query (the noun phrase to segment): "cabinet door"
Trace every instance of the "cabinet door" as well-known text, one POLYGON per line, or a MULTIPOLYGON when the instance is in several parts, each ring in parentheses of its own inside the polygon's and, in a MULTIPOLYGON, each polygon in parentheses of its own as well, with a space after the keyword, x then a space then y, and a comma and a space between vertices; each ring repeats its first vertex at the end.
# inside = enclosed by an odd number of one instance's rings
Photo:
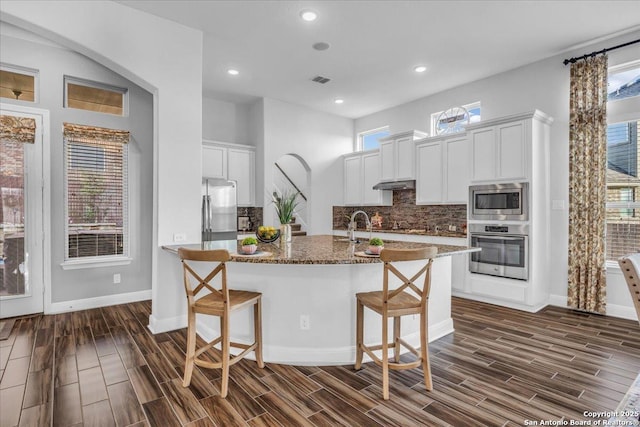
POLYGON ((472 180, 477 181, 494 179, 496 175, 495 134, 495 129, 493 128, 482 129, 471 133, 472 167, 472 180))
POLYGON ((222 147, 206 146, 202 146, 202 170, 203 178, 216 178, 227 179, 227 149, 222 147))
POLYGON ((372 187, 380 181, 380 157, 379 153, 375 153, 371 154, 362 155, 362 175, 363 187, 362 191, 363 197, 363 204, 373 205, 381 203, 381 190, 373 190, 372 187))
POLYGON ((409 137, 396 140, 396 144, 395 175, 395 179, 414 179, 415 177, 414 169, 415 161, 415 144, 412 137, 409 137))
POLYGON ((349 157, 344 159, 344 205, 358 205, 362 203, 362 188, 361 163, 362 159, 359 155, 354 157, 349 157))
POLYGON ((389 181, 395 179, 395 141, 385 141, 380 143, 380 179, 383 181, 389 181))
POLYGON ((443 175, 442 146, 440 142, 430 144, 420 145, 416 148, 417 171, 416 169, 416 203, 421 204, 439 203, 443 202, 443 175))
POLYGON ((253 206, 255 203, 255 156, 253 151, 234 149, 228 149, 228 179, 237 182, 237 202, 238 206, 253 206))
POLYGON ((499 169, 497 172, 498 178, 525 178, 526 174, 525 165, 526 142, 525 137, 525 128, 524 121, 497 126, 497 152, 499 169))
POLYGON ((446 188, 444 197, 446 202, 467 203, 468 196, 469 174, 469 165, 468 158, 469 154, 467 138, 460 138, 445 141, 443 142, 446 152, 446 188))

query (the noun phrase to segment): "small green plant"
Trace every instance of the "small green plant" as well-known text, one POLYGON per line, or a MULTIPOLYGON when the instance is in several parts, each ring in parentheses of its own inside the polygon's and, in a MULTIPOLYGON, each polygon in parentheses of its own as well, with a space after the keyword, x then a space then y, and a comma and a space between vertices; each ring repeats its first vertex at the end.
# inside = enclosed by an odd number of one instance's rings
POLYGON ((257 245, 257 239, 254 237, 247 237, 242 240, 242 244, 243 246, 248 245, 257 245))
POLYGON ((371 246, 383 246, 384 244, 383 240, 381 238, 375 237, 370 239, 369 244, 371 246))
POLYGON ((275 207, 277 215, 281 224, 286 224, 290 223, 293 217, 294 211, 298 204, 297 197, 300 192, 289 191, 291 190, 286 190, 280 194, 278 191, 274 191, 272 195, 272 201, 275 207))

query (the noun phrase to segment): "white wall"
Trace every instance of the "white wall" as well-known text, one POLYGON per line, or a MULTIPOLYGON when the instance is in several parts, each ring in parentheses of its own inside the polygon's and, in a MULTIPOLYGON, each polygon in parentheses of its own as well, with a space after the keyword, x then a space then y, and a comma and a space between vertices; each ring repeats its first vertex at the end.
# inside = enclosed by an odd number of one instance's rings
MULTIPOLYGON (((430 114, 452 107, 481 100, 483 120, 495 118, 538 109, 552 116, 554 120, 551 131, 550 157, 551 183, 550 200, 565 200, 565 209, 551 211, 551 257, 552 261, 551 276, 553 280, 551 284, 552 303, 566 305, 568 257, 568 197, 569 79, 569 67, 563 65, 562 59, 580 55, 636 39, 640 36, 640 32, 586 47, 465 85, 367 116, 355 120, 354 136, 359 132, 389 124, 392 133, 412 129, 429 130, 430 114)), ((616 275, 608 274, 609 313, 632 313, 630 296, 616 275)), ((609 66, 640 58, 637 45, 609 53, 609 66)))
POLYGON ((343 195, 343 162, 340 156, 353 150, 353 120, 316 111, 303 107, 271 99, 264 99, 264 176, 264 224, 278 224, 273 207, 269 203, 273 189, 271 188, 273 165, 283 154, 297 154, 305 160, 311 168, 310 191, 308 198, 308 234, 332 234, 332 205, 342 205, 343 195))
POLYGON ((200 235, 199 205, 201 173, 200 160, 202 133, 202 54, 203 38, 201 32, 109 1, 82 2, 48 1, 11 2, 3 0, 0 4, 0 20, 25 28, 81 53, 146 89, 154 95, 154 180, 153 185, 154 203, 153 212, 147 213, 147 220, 153 223, 152 272, 153 317, 170 318, 180 315, 184 310, 184 297, 180 282, 179 265, 174 257, 166 257, 158 246, 171 243, 174 232, 185 233, 188 241, 199 241, 200 235))
POLYGON ((250 104, 239 104, 220 100, 208 97, 203 97, 202 114, 202 134, 204 139, 224 142, 228 142, 255 146, 255 141, 250 138, 249 133, 249 123, 250 117, 249 113, 251 106, 250 104))
POLYGON ((51 267, 51 302, 63 310, 74 304, 65 302, 147 290, 151 290, 151 256, 152 228, 144 213, 152 210, 153 203, 152 194, 143 190, 152 186, 153 159, 153 99, 150 93, 84 56, 37 38, 4 22, 0 27, 0 60, 5 63, 39 70, 39 85, 38 102, 34 103, 4 99, 3 102, 36 107, 50 111, 50 128, 51 176, 44 177, 50 182, 51 194, 51 211, 45 214, 51 222, 51 267), (64 260, 65 240, 63 146, 62 128, 64 122, 83 124, 131 131, 131 141, 129 145, 130 190, 130 246, 131 264, 125 266, 96 268, 76 270, 63 270, 60 265, 64 260), (67 108, 63 108, 64 84, 64 75, 81 78, 128 89, 129 99, 129 114, 125 117, 67 108), (120 273, 123 281, 119 284, 113 284, 112 278, 115 273, 120 273))

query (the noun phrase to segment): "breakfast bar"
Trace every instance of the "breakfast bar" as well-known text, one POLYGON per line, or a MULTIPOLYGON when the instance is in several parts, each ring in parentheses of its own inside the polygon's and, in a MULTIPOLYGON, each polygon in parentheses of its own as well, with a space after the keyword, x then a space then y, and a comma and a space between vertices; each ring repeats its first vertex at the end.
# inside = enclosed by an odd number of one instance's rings
MULTIPOLYGON (((263 325, 264 359, 268 362, 322 365, 353 363, 355 356, 355 293, 381 289, 383 267, 379 258, 365 255, 368 239, 352 242, 341 236, 317 235, 292 237, 292 243, 260 243, 255 255, 241 255, 239 241, 225 241, 163 246, 165 250, 177 254, 178 248, 205 249, 226 248, 232 253, 232 261, 227 264, 229 284, 234 288, 261 292, 263 296, 262 320, 263 325)), ((477 249, 467 247, 402 241, 384 241, 385 248, 417 248, 436 245, 438 253, 432 267, 432 281, 429 305, 429 336, 430 342, 452 332, 453 324, 451 317, 451 256, 470 252, 477 249)), ((231 335, 237 340, 249 342, 252 336, 251 316, 247 313, 239 313, 232 318, 231 335)), ((417 319, 407 319, 402 324, 403 333, 413 345, 418 341, 419 327, 417 319)), ((198 321, 198 331, 206 340, 217 334, 217 322, 204 318, 198 321)), ((375 335, 376 328, 370 328, 364 341, 379 341, 381 337, 375 335)), ((418 262, 408 262, 406 270, 410 271, 415 263, 415 272, 423 265, 418 262)), ((366 322, 376 322, 374 313, 366 313, 373 318, 366 322)), ((183 299, 176 304, 187 304, 183 299)))

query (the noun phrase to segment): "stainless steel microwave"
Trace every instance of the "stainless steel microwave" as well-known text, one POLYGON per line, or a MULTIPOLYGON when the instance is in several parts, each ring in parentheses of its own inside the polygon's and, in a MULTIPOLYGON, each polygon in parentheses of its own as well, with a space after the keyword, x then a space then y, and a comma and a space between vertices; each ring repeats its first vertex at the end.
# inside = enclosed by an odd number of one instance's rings
POLYGON ((528 183, 523 182, 519 183, 501 183, 469 186, 469 192, 470 220, 509 220, 524 221, 528 220, 528 183))

